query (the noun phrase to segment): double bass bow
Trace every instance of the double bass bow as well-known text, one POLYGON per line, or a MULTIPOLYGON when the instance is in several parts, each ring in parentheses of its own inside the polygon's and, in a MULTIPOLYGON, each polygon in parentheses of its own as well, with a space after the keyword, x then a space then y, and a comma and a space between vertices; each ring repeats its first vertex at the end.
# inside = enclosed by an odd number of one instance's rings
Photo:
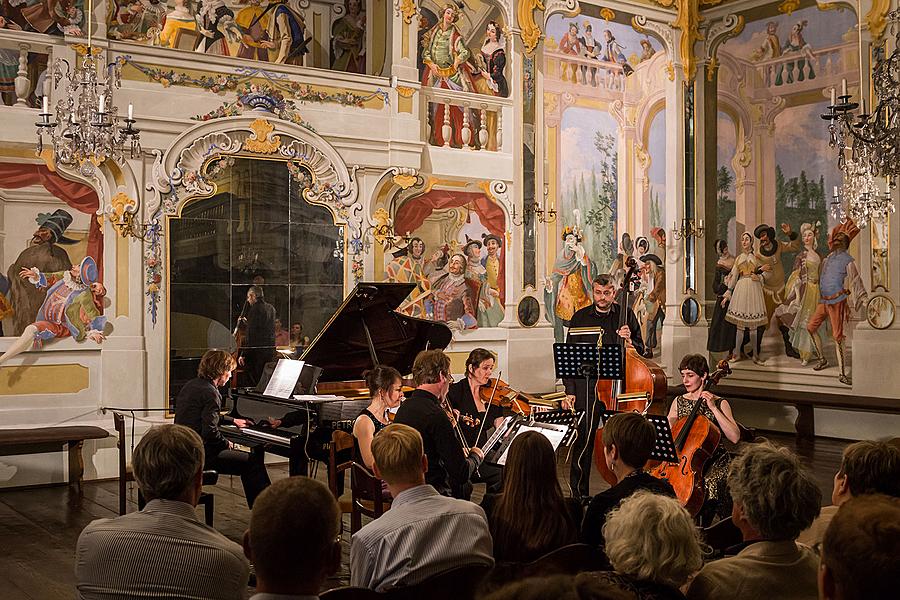
MULTIPOLYGON (((705 494, 702 475, 705 464, 711 458, 719 444, 722 434, 720 429, 706 417, 700 414, 700 409, 706 400, 700 396, 695 402, 690 413, 676 422, 672 429, 675 447, 679 460, 677 464, 663 462, 650 472, 657 478, 668 480, 674 489, 679 500, 692 515, 696 515, 700 510, 705 500, 705 494)), ((727 360, 722 360, 717 365, 716 370, 709 374, 701 390, 705 391, 732 372, 727 360)))

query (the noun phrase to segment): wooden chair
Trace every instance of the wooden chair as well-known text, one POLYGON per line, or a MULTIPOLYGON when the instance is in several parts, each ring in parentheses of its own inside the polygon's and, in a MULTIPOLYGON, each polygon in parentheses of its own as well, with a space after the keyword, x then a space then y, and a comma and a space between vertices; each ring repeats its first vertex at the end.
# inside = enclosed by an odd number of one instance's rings
POLYGON ((339 486, 338 482, 344 479, 347 471, 351 469, 353 462, 352 453, 350 459, 339 463, 338 453, 348 450, 352 451, 355 446, 353 435, 340 430, 334 430, 329 445, 328 482, 329 488, 340 506, 342 514, 352 514, 353 503, 351 491, 350 497, 343 493, 339 486))
POLYGON ((351 488, 352 500, 351 523, 351 535, 362 527, 362 515, 366 515, 374 519, 382 515, 384 511, 390 508, 390 502, 384 500, 382 492, 381 480, 374 476, 363 464, 353 461, 351 467, 351 488))
POLYGON ((351 586, 335 588, 321 593, 319 597, 323 600, 383 600, 383 595, 370 589, 351 586))
POLYGON ((718 558, 723 556, 726 549, 741 543, 743 540, 742 533, 734 523, 730 517, 729 517, 718 522, 711 526, 701 529, 701 535, 706 544, 712 548, 713 552, 713 558, 718 558))
POLYGON ((470 600, 474 598, 481 583, 491 570, 490 566, 482 564, 472 564, 458 567, 433 576, 418 584, 410 586, 394 588, 381 594, 384 600, 420 600, 424 598, 431 600, 470 600))
MULTIPOLYGON (((119 455, 119 514, 124 515, 127 511, 127 483, 135 481, 131 465, 126 459, 126 437, 124 417, 121 413, 113 412, 114 425, 118 435, 117 444, 119 455)), ((204 506, 205 523, 213 527, 215 497, 212 493, 202 492, 198 503, 204 506)), ((218 478, 218 472, 213 470, 203 470, 203 485, 216 485, 218 478)), ((139 510, 144 508, 146 501, 138 488, 138 504, 139 510)))

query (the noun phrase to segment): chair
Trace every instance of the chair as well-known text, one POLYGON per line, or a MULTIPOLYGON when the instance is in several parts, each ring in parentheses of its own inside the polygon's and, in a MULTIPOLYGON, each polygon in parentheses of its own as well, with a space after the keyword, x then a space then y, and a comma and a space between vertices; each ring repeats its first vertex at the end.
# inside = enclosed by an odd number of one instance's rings
POLYGON ((482 564, 472 564, 458 567, 433 576, 418 584, 410 586, 394 588, 381 594, 383 600, 420 600, 424 598, 431 600, 469 600, 475 597, 476 592, 484 579, 491 570, 490 566, 482 564))
MULTIPOLYGON (((131 465, 126 461, 126 437, 124 417, 121 413, 113 412, 114 425, 118 436, 117 443, 119 454, 119 514, 124 515, 127 511, 127 483, 135 481, 131 465)), ((214 494, 206 492, 201 492, 198 503, 204 505, 204 512, 206 525, 213 526, 214 510, 214 494)), ((216 485, 218 478, 218 472, 213 470, 203 470, 203 485, 216 485)), ((143 509, 146 503, 142 494, 138 488, 138 509, 143 509)))
POLYGON ((576 574, 582 572, 608 569, 609 565, 602 551, 582 543, 576 543, 564 546, 552 551, 522 567, 520 577, 546 576, 556 574, 576 574))
POLYGON ((329 488, 340 506, 342 514, 352 513, 353 502, 352 497, 352 491, 350 498, 346 498, 339 487, 338 482, 344 480, 346 471, 350 470, 353 463, 352 454, 350 460, 339 462, 338 453, 347 450, 353 450, 355 443, 353 436, 345 431, 335 430, 328 445, 329 454, 328 459, 328 482, 329 488))
POLYGON ((345 586, 343 587, 335 588, 321 593, 319 597, 323 600, 383 600, 383 595, 370 589, 351 586, 345 586))
POLYGON ((731 517, 723 519, 711 526, 701 529, 701 535, 706 544, 712 548, 713 552, 713 557, 717 558, 723 556, 726 549, 741 543, 743 539, 742 533, 733 522, 731 517))
POLYGON ((351 488, 352 500, 351 523, 351 535, 362 527, 362 515, 366 515, 374 519, 379 517, 390 507, 390 503, 383 498, 381 480, 374 476, 363 464, 353 461, 351 467, 351 488))

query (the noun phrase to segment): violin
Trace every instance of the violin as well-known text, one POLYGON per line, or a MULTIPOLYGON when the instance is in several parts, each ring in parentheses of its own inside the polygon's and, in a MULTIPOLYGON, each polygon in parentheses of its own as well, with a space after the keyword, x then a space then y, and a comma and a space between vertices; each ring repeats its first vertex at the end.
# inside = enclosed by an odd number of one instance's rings
POLYGON ((470 447, 461 429, 460 429, 457 416, 446 397, 440 399, 440 404, 451 423, 453 429, 459 442, 460 442, 464 455, 468 456, 470 447))
POLYGON ((519 398, 527 398, 527 395, 514 389, 507 383, 499 378, 490 378, 486 384, 481 387, 479 392, 481 401, 487 406, 492 405, 502 408, 508 409, 516 413, 528 417, 531 413, 531 407, 528 401, 519 398))
MULTIPOLYGON (((702 475, 705 464, 715 451, 721 438, 721 430, 714 423, 698 412, 706 400, 700 396, 695 402, 690 413, 676 422, 672 429, 676 450, 679 460, 677 464, 663 463, 651 471, 652 476, 668 480, 674 489, 679 500, 692 515, 696 515, 700 510, 705 500, 705 492, 702 475)), ((705 391, 732 372, 727 360, 722 360, 717 365, 716 370, 710 373, 702 388, 705 391)))

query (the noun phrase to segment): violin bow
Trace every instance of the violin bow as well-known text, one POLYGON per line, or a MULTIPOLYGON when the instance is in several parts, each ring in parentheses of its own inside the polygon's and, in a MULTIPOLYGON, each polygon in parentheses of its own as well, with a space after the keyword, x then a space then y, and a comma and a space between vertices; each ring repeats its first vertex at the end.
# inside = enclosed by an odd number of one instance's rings
POLYGON ((485 406, 485 414, 476 437, 476 446, 479 441, 484 428, 485 423, 487 419, 491 404, 493 400, 499 385, 502 375, 502 371, 498 371, 498 375, 495 379, 495 382, 490 395, 488 403, 485 406))

